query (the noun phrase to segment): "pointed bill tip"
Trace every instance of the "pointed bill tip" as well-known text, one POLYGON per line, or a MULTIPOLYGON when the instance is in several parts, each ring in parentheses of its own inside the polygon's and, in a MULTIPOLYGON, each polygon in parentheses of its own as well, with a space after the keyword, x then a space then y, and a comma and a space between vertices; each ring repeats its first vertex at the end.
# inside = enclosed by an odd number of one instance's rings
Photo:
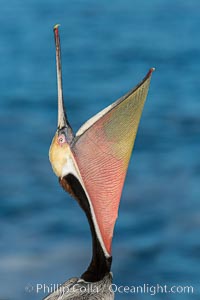
POLYGON ((59 28, 60 24, 56 24, 53 28, 55 39, 59 39, 59 28))
POLYGON ((55 30, 59 30, 58 29, 61 25, 60 24, 56 24, 53 28, 54 32, 55 30))

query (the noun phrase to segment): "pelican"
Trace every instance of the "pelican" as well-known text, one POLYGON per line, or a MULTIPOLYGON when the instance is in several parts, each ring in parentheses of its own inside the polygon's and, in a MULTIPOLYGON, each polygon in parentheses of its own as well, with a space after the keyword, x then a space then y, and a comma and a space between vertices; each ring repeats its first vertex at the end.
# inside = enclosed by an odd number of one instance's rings
POLYGON ((69 123, 64 105, 62 84, 61 56, 59 30, 57 24, 54 28, 54 33, 56 49, 56 61, 58 96, 58 126, 49 151, 49 157, 53 170, 57 176, 62 187, 76 199, 85 213, 89 223, 92 237, 92 259, 86 271, 82 274, 80 278, 72 278, 68 280, 58 289, 43 299, 48 300, 53 300, 60 299, 64 300, 71 299, 71 300, 80 299, 88 300, 93 299, 110 300, 114 299, 114 294, 111 287, 112 283, 111 262, 112 264, 112 252, 111 250, 114 226, 118 215, 118 208, 126 174, 144 104, 146 99, 150 83, 152 73, 154 68, 150 69, 146 76, 135 88, 91 118, 74 134, 72 129, 69 123))

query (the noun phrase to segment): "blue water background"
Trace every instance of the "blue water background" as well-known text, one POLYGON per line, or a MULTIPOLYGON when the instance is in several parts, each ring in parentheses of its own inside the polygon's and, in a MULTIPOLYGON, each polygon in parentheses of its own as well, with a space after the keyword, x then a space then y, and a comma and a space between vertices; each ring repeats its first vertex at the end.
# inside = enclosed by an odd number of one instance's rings
POLYGON ((41 300, 45 293, 25 292, 26 285, 61 283, 70 277, 80 275, 85 269, 90 260, 91 246, 89 229, 84 215, 76 203, 60 187, 48 161, 48 149, 57 125, 57 94, 55 66, 54 41, 52 29, 54 24, 61 23, 61 28, 64 93, 69 119, 75 131, 90 117, 121 96, 141 80, 150 67, 156 67, 141 122, 120 205, 119 218, 116 225, 113 243, 113 266, 114 282, 119 285, 155 284, 182 285, 194 285, 195 294, 150 295, 116 294, 116 299, 168 299, 172 300, 199 299, 200 295, 200 109, 200 38, 199 34, 200 22, 200 2, 196 0, 151 0, 117 0, 113 1, 79 0, 44 1, 34 0, 25 1, 11 0, 1 1, 0 20, 0 164, 0 299, 19 300, 41 300))

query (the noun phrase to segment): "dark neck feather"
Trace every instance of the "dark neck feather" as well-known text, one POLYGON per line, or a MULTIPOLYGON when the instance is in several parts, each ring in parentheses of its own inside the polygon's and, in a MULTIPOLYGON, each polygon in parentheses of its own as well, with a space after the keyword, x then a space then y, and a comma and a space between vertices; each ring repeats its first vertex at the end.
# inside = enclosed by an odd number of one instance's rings
POLYGON ((85 213, 87 217, 89 223, 92 236, 92 248, 93 250, 92 259, 88 268, 82 275, 81 278, 89 282, 95 282, 101 280, 106 274, 110 272, 111 265, 112 261, 112 257, 106 258, 102 248, 96 234, 92 218, 88 200, 86 195, 80 183, 76 177, 70 174, 59 180, 63 188, 74 196, 85 213))

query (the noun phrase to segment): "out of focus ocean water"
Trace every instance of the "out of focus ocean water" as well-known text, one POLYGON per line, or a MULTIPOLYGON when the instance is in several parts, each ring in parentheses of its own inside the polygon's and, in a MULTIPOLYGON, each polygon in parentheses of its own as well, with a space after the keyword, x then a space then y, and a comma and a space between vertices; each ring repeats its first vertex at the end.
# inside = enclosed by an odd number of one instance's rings
POLYGON ((141 80, 150 67, 156 67, 156 71, 153 75, 150 90, 141 121, 136 142, 123 193, 113 244, 113 265, 114 283, 125 286, 149 284, 149 285, 194 286, 194 294, 157 294, 153 296, 147 293, 137 294, 116 293, 116 299, 188 299, 199 299, 200 295, 200 101, 200 40, 199 36, 200 20, 200 2, 196 0, 151 1, 137 0, 94 1, 88 0, 47 1, 31 0, 27 1, 11 0, 1 2, 0 19, 1 36, 0 45, 0 162, 1 169, 0 192, 0 299, 13 300, 38 300, 43 298, 46 293, 33 291, 38 283, 49 285, 56 283, 61 283, 70 277, 82 274, 90 260, 91 246, 89 228, 84 215, 77 205, 60 187, 48 161, 48 150, 57 125, 57 95, 53 27, 57 23, 63 24, 60 30, 61 35, 64 93, 70 121, 75 131, 90 117, 121 96, 141 80))

